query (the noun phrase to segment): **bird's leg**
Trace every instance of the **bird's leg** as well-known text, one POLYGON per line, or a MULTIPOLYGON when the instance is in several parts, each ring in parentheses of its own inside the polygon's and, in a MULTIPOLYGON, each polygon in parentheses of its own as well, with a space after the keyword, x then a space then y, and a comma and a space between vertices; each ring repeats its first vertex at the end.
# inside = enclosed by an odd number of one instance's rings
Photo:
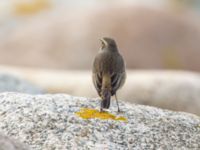
POLYGON ((103 103, 102 105, 102 101, 101 99, 100 111, 101 112, 103 112, 103 106, 102 108, 103 103))
POLYGON ((100 108, 100 112, 103 112, 103 110, 101 106, 100 108))
POLYGON ((117 97, 117 96, 115 92, 115 97, 118 109, 118 112, 120 112, 120 110, 117 97))

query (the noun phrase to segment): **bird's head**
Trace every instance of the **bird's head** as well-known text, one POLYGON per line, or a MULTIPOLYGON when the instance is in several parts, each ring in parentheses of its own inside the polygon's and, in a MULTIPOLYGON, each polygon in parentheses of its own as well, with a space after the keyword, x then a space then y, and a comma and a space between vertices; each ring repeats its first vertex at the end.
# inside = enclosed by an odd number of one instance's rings
POLYGON ((111 38, 105 37, 104 37, 100 39, 101 43, 101 49, 106 49, 115 51, 116 50, 117 52, 117 46, 115 40, 111 38))

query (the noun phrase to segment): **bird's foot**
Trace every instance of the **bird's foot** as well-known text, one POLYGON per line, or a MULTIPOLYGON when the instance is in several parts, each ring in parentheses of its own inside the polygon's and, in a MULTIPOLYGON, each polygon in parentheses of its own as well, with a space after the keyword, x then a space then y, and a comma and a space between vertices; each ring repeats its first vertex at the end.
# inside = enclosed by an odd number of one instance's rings
POLYGON ((123 111, 119 109, 118 108, 118 112, 117 110, 118 114, 121 114, 125 112, 123 111))
POLYGON ((100 112, 104 112, 105 111, 101 108, 100 107, 100 112))

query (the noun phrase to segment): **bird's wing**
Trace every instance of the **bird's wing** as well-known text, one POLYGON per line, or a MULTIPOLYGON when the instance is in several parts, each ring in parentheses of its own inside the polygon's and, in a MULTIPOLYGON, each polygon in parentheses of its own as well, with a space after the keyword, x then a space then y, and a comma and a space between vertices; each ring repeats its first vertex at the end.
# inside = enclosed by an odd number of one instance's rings
POLYGON ((115 66, 111 68, 113 68, 112 72, 113 71, 111 74, 111 82, 112 92, 111 90, 112 95, 114 95, 118 89, 122 87, 125 82, 126 77, 125 66, 124 61, 121 55, 119 54, 118 53, 115 57, 114 59, 113 57, 113 64, 111 65, 115 66))
POLYGON ((120 73, 112 73, 111 78, 112 92, 111 90, 112 95, 114 95, 118 89, 122 87, 125 82, 126 77, 126 73, 124 72, 120 73))
POLYGON ((100 62, 99 58, 99 55, 97 56, 96 57, 93 64, 93 72, 92 70, 93 74, 92 75, 93 83, 99 95, 100 95, 102 84, 102 73, 101 73, 99 65, 100 65, 99 60, 100 62))
POLYGON ((92 79, 93 79, 93 83, 99 95, 100 95, 100 93, 102 85, 102 76, 100 74, 96 73, 93 72, 92 79))

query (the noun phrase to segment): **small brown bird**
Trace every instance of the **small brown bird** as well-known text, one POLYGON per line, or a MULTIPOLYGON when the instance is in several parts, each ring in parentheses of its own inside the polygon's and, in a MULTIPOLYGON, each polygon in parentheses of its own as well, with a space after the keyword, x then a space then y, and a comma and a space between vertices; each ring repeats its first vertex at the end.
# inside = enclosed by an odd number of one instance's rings
POLYGON ((101 39, 100 38, 102 46, 100 50, 96 56, 93 63, 93 70, 92 68, 93 76, 93 82, 98 94, 102 99, 101 104, 100 111, 103 111, 103 108, 109 109, 110 103, 111 96, 115 95, 116 102, 118 107, 118 112, 120 112, 120 110, 116 93, 119 88, 123 86, 124 83, 126 78, 125 65, 123 58, 119 52, 116 43, 113 39, 105 37, 101 39))

